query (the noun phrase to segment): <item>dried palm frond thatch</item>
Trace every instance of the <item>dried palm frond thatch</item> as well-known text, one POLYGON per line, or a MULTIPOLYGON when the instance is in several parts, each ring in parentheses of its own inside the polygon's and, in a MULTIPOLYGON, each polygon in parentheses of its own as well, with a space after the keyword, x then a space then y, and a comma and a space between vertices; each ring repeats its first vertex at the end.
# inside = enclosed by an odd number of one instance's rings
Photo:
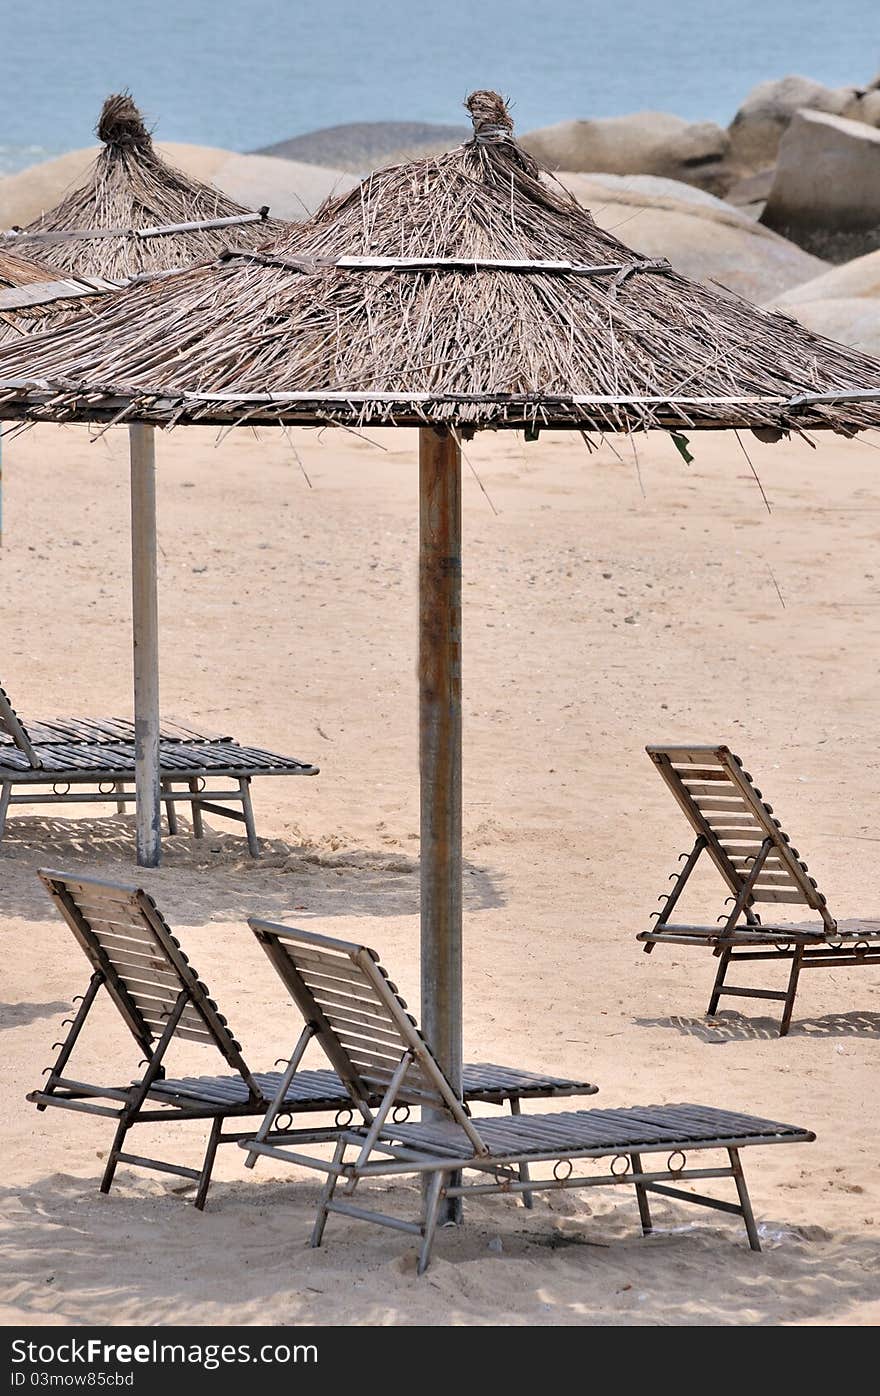
POLYGON ((192 229, 142 240, 126 235, 133 230, 251 215, 253 211, 173 167, 160 156, 137 108, 128 93, 110 95, 104 104, 96 130, 104 145, 83 184, 23 230, 35 237, 17 236, 15 247, 62 270, 100 276, 118 282, 145 272, 169 270, 215 256, 230 246, 257 246, 283 233, 290 225, 266 219, 217 229, 192 229), (105 236, 109 230, 117 230, 117 236, 105 236))
POLYGON ((58 270, 45 263, 22 257, 0 247, 0 343, 16 341, 29 334, 63 323, 82 313, 87 306, 94 305, 111 285, 93 278, 62 277, 58 270))
POLYGON ((811 333, 787 316, 763 311, 684 278, 665 263, 646 259, 600 228, 572 196, 548 180, 513 139, 511 118, 498 94, 478 91, 468 99, 474 138, 453 152, 376 172, 353 191, 325 205, 311 221, 261 251, 237 251, 179 276, 111 293, 94 316, 0 353, 0 412, 9 415, 154 421, 379 422, 538 429, 543 425, 605 430, 750 427, 769 434, 806 427, 852 432, 880 424, 880 403, 846 400, 847 394, 880 390, 880 362, 811 333))

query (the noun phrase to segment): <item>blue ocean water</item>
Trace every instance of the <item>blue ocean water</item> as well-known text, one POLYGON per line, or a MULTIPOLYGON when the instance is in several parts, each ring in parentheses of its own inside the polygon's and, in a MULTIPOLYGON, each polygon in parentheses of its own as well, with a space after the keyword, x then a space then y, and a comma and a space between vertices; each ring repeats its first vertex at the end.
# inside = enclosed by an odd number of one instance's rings
POLYGON ((727 122, 750 87, 766 78, 797 71, 834 85, 868 82, 880 67, 880 5, 874 0, 628 0, 624 6, 589 0, 302 0, 156 0, 134 5, 112 0, 0 0, 0 170, 15 169, 65 149, 88 144, 102 99, 109 91, 128 87, 161 137, 248 150, 323 126, 352 121, 407 119, 455 122, 462 119, 461 100, 472 87, 495 87, 511 97, 520 130, 571 117, 617 114, 641 108, 667 109, 688 118, 727 122))

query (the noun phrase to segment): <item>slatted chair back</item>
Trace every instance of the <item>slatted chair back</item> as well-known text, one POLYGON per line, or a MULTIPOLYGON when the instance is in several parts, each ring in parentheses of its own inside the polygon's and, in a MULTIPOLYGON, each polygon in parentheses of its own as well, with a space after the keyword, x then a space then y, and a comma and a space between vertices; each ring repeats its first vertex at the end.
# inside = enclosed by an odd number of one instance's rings
POLYGON ((805 905, 819 913, 830 931, 837 926, 818 887, 790 840, 738 758, 725 746, 677 746, 651 745, 645 748, 698 836, 702 836, 715 865, 735 897, 739 898, 765 843, 770 845, 744 906, 762 903, 805 905))
POLYGON ((393 1097, 397 1103, 441 1108, 462 1126, 480 1153, 486 1150, 469 1120, 469 1111, 449 1082, 401 997, 383 969, 376 952, 369 948, 251 917, 250 926, 356 1104, 364 1104, 389 1089, 406 1055, 410 1059, 393 1097))
POLYGON ((0 686, 0 731, 6 732, 14 744, 25 756, 33 769, 41 769, 41 763, 30 737, 28 731, 13 707, 5 691, 0 686))
POLYGON ((220 1014, 204 983, 199 979, 152 898, 141 889, 92 880, 44 869, 38 872, 42 882, 95 970, 102 972, 107 990, 146 1058, 153 1055, 183 992, 186 1001, 173 1032, 175 1037, 218 1049, 229 1065, 241 1075, 256 1098, 261 1095, 225 1018, 220 1014))

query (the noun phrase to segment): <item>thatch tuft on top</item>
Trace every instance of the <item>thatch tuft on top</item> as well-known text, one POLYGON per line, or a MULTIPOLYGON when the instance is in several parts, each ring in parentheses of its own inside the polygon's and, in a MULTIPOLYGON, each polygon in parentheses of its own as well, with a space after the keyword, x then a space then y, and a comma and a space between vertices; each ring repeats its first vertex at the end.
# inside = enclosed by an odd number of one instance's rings
POLYGON ((15 249, 54 265, 57 269, 121 281, 140 274, 168 270, 213 257, 230 246, 257 246, 285 232, 290 225, 277 221, 264 221, 210 230, 198 229, 139 240, 125 235, 130 230, 234 217, 254 213, 221 192, 189 176, 165 161, 154 148, 152 137, 129 93, 110 95, 104 103, 96 130, 104 145, 83 184, 23 230, 38 235, 119 230, 119 237, 15 238, 15 249))
POLYGON ((152 147, 152 138, 144 123, 142 116, 129 93, 111 94, 105 101, 95 130, 100 141, 106 145, 121 147, 127 145, 141 146, 144 150, 152 147))
POLYGON ((509 112, 498 94, 481 90, 467 100, 475 131, 469 143, 447 153, 380 171, 321 209, 312 220, 260 251, 236 251, 207 266, 108 295, 95 316, 0 354, 0 410, 7 415, 150 421, 361 422, 489 427, 570 427, 586 431, 750 427, 765 433, 827 427, 849 433, 880 424, 880 403, 845 400, 849 393, 880 392, 880 362, 814 335, 784 315, 766 312, 678 275, 668 264, 644 258, 604 230, 515 143, 509 112))

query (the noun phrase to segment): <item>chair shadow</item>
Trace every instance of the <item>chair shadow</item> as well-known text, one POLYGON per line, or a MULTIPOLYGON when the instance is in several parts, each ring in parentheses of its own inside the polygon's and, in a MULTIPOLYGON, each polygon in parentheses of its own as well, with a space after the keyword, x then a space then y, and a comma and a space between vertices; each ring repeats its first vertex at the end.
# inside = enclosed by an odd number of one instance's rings
MULTIPOLYGON (((208 920, 240 920, 243 913, 272 917, 303 910, 316 917, 353 916, 386 917, 419 914, 419 858, 400 849, 349 846, 336 837, 317 844, 309 840, 260 839, 261 856, 256 861, 249 856, 245 837, 205 825, 205 838, 197 840, 182 816, 179 834, 164 836, 162 868, 152 872, 137 867, 134 856, 134 817, 119 815, 88 819, 28 817, 11 820, 0 848, 0 871, 3 883, 0 906, 3 913, 44 922, 51 916, 45 894, 34 873, 42 866, 143 886, 157 898, 172 923, 203 925, 208 920), (187 873, 185 895, 181 898, 181 875, 187 873)), ((475 910, 500 907, 505 901, 501 879, 483 866, 464 861, 464 899, 466 908, 475 910)))
MULTIPOLYGON (((167 1325, 221 1321, 234 1310, 236 1323, 291 1322, 327 1322, 327 1287, 358 1323, 413 1321, 412 1308, 425 1298, 415 1277, 412 1240, 338 1217, 322 1251, 310 1251, 306 1244, 318 1195, 318 1183, 253 1180, 215 1183, 204 1215, 176 1195, 179 1185, 126 1180, 106 1198, 97 1193, 97 1179, 54 1173, 21 1188, 0 1187, 0 1287, 17 1321, 167 1325), (120 1261, 121 1237, 136 1256, 137 1264, 120 1261)), ((661 1201, 656 1205, 657 1232, 645 1241, 639 1237, 634 1203, 560 1219, 541 1200, 531 1214, 495 1199, 469 1203, 467 1224, 442 1235, 435 1249, 432 1301, 442 1324, 444 1301, 467 1322, 498 1322, 498 1283, 505 1284, 505 1319, 550 1322, 600 1322, 667 1325, 694 1320, 693 1303, 705 1304, 700 1321, 715 1325, 760 1324, 828 1320, 829 1313, 844 1316, 880 1299, 880 1239, 869 1232, 836 1234, 817 1226, 790 1227, 771 1219, 760 1224, 764 1252, 754 1256, 733 1227, 661 1201), (707 1246, 719 1281, 703 1297, 667 1281, 682 1266, 707 1264, 707 1246), (503 1243, 486 1276, 487 1245, 493 1236, 503 1243), (651 1295, 649 1306, 626 1313, 624 1289, 631 1301, 651 1295)), ((383 1211, 412 1211, 417 1189, 381 1184, 383 1211)))
MULTIPOLYGON (((734 1041, 750 1041, 774 1039, 779 1037, 779 1020, 771 1017, 747 1017, 736 1011, 726 1010, 713 1017, 687 1017, 680 1015, 648 1018, 638 1016, 634 1021, 640 1027, 656 1027, 672 1029, 684 1036, 694 1037, 711 1044, 721 1044, 734 1041)), ((880 1013, 868 1011, 856 1011, 848 1013, 830 1013, 820 1017, 793 1019, 788 1036, 839 1038, 855 1037, 870 1038, 880 1037, 880 1013)))
POLYGON ((60 1013, 70 1011, 70 1003, 65 1001, 52 1001, 43 1003, 11 1002, 0 1002, 0 1031, 25 1026, 45 1018, 54 1018, 60 1013))

